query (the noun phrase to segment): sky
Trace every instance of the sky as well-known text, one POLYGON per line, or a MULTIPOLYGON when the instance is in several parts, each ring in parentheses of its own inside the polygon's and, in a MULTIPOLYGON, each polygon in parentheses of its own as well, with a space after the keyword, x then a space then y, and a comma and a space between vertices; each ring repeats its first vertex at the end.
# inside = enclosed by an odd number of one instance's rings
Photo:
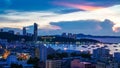
POLYGON ((80 33, 92 35, 97 35, 104 36, 102 35, 113 36, 120 36, 120 0, 0 0, 0 28, 6 30, 13 30, 16 32, 22 32, 22 28, 25 27, 27 28, 27 32, 32 33, 33 33, 33 24, 36 23, 38 24, 39 29, 38 31, 39 35, 51 35, 60 34, 64 32, 69 33, 80 33))

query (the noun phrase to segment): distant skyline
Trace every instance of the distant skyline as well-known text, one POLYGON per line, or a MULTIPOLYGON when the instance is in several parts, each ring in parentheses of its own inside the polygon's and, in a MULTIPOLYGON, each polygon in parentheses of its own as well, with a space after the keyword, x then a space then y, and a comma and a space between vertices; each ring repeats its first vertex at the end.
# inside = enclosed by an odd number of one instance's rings
POLYGON ((120 1, 118 0, 0 0, 0 29, 2 28, 5 30, 12 30, 22 32, 23 27, 27 27, 27 32, 32 33, 33 33, 33 24, 36 23, 37 23, 39 28, 38 33, 38 35, 53 35, 60 34, 64 32, 69 33, 76 33, 76 34, 80 33, 93 35, 97 35, 104 36, 102 35, 115 36, 120 36, 120 1))

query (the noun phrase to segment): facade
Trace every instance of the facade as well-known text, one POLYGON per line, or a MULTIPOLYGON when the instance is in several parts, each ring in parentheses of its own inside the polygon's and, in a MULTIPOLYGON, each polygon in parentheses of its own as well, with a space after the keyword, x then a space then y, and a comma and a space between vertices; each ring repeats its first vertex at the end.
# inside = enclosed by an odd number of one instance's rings
POLYGON ((120 52, 115 52, 114 55, 114 59, 118 62, 120 62, 120 52))
POLYGON ((24 35, 28 34, 26 32, 26 27, 23 27, 23 35, 24 35))
POLYGON ((13 34, 14 34, 14 31, 13 30, 9 30, 8 33, 13 34))
POLYGON ((20 32, 16 32, 15 35, 20 35, 20 32))
POLYGON ((61 68, 62 66, 62 61, 60 60, 47 60, 46 63, 46 68, 61 68))
POLYGON ((76 34, 73 34, 72 37, 74 39, 76 39, 76 34))
POLYGON ((38 62, 38 67, 41 68, 45 68, 45 62, 38 62))
POLYGON ((102 48, 98 48, 93 50, 93 55, 92 53, 93 58, 97 59, 98 60, 103 60, 109 58, 110 54, 109 55, 110 50, 108 49, 102 48))
POLYGON ((11 65, 9 64, 13 63, 17 63, 18 61, 16 56, 15 55, 11 55, 7 57, 7 64, 11 65))
POLYGON ((34 34, 30 33, 26 33, 27 36, 32 36, 34 34))
POLYGON ((39 45, 35 50, 35 57, 39 58, 41 62, 42 61, 45 62, 47 58, 47 48, 43 45, 39 45))
POLYGON ((71 68, 96 68, 95 65, 94 65, 89 62, 80 62, 80 60, 78 59, 73 59, 75 60, 71 61, 71 68))
POLYGON ((119 68, 118 65, 118 63, 114 62, 97 62, 96 67, 97 68, 119 68))
POLYGON ((35 43, 37 41, 38 29, 38 24, 36 23, 34 23, 34 32, 33 37, 35 43))
POLYGON ((115 52, 114 54, 114 58, 115 60, 118 64, 118 68, 120 68, 120 52, 115 52))
POLYGON ((68 33, 68 38, 72 38, 72 33, 68 33))
POLYGON ((106 64, 101 62, 97 62, 96 67, 97 68, 106 68, 106 64))
POLYGON ((62 33, 62 37, 67 37, 66 33, 62 33))

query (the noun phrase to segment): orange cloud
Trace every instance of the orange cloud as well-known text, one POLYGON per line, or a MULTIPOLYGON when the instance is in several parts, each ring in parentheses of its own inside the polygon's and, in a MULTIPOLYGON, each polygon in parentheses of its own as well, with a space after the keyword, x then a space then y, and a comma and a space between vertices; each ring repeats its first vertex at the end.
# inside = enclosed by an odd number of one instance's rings
POLYGON ((120 32, 120 25, 118 23, 116 26, 115 24, 112 28, 114 32, 120 32))
POLYGON ((82 5, 78 4, 66 3, 61 2, 57 3, 59 2, 54 2, 54 4, 59 5, 70 7, 80 9, 88 11, 94 11, 92 10, 102 9, 103 7, 94 6, 82 5))

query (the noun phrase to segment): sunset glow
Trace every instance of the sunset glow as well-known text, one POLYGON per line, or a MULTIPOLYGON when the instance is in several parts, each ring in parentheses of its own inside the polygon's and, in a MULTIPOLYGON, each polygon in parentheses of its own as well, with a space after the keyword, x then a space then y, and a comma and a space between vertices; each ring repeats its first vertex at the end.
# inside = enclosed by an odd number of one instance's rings
POLYGON ((102 9, 104 7, 92 6, 85 5, 77 4, 67 3, 61 2, 57 3, 59 2, 54 2, 54 4, 59 5, 70 7, 78 9, 86 10, 87 11, 91 11, 99 9, 102 9))

